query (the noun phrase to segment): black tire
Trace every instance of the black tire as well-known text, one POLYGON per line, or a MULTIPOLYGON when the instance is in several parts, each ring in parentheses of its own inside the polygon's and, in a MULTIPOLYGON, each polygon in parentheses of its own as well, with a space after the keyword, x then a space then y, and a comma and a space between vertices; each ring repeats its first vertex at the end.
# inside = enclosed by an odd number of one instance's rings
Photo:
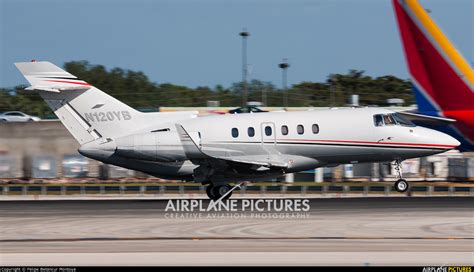
POLYGON ((211 184, 207 186, 206 189, 206 193, 209 199, 214 199, 215 197, 213 193, 213 185, 211 184))
POLYGON ((7 122, 7 120, 5 119, 0 119, 0 122, 7 122))
POLYGON ((30 119, 27 120, 27 122, 33 122, 34 120, 30 118, 30 119))
MULTIPOLYGON (((232 187, 231 186, 227 184, 227 185, 214 186, 212 190, 212 193, 214 196, 213 200, 217 200, 227 193, 232 187)), ((226 200, 230 198, 232 194, 232 192, 226 195, 226 197, 222 200, 226 200)))
POLYGON ((409 188, 409 186, 408 182, 404 179, 399 179, 396 183, 395 181, 394 187, 396 191, 402 193, 406 192, 409 188))

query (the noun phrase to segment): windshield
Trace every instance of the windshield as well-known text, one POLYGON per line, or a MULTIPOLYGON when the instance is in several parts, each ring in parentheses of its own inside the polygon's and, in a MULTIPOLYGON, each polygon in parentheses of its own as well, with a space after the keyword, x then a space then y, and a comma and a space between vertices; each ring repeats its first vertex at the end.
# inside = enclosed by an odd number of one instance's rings
POLYGON ((396 113, 393 114, 392 115, 395 120, 396 120, 397 124, 403 126, 413 127, 416 125, 401 115, 400 115, 396 113))
POLYGON ((392 113, 390 114, 380 114, 374 115, 374 123, 376 127, 385 126, 398 125, 402 126, 413 127, 416 125, 402 116, 396 113, 392 113))

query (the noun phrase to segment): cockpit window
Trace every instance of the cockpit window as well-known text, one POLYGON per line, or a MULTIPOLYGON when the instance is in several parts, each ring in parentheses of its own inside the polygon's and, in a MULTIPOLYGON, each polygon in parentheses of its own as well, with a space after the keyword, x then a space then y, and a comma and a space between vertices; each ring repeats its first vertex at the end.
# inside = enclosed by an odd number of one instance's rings
POLYGON ((396 121, 394 119, 391 114, 386 114, 388 115, 383 115, 384 123, 386 125, 396 125, 396 121))
POLYGON ((382 126, 384 125, 383 120, 383 119, 382 115, 374 115, 374 120, 375 126, 382 126))
POLYGON ((392 115, 396 121, 398 125, 412 127, 416 126, 410 121, 401 115, 394 113, 396 114, 392 114, 392 115))
POLYGON ((382 114, 374 115, 374 122, 375 126, 379 127, 382 126, 389 126, 394 125, 407 126, 411 127, 415 126, 412 122, 406 119, 402 116, 396 113, 391 113, 393 114, 382 114))

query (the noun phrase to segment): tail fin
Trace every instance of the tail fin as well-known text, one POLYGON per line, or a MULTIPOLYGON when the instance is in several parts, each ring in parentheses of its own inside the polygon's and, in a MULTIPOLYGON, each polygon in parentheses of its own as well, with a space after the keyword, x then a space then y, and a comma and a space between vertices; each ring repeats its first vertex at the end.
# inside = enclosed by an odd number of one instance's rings
POLYGON ((31 85, 27 90, 37 90, 41 96, 53 110, 63 124, 81 145, 102 137, 118 137, 129 133, 131 125, 136 123, 143 113, 139 112, 110 96, 84 81, 78 78, 49 62, 23 62, 15 64, 31 85))
POLYGON ((419 3, 415 0, 393 0, 393 4, 408 66, 414 86, 414 91, 420 112, 437 112, 474 109, 474 73, 471 67, 438 27, 419 3))

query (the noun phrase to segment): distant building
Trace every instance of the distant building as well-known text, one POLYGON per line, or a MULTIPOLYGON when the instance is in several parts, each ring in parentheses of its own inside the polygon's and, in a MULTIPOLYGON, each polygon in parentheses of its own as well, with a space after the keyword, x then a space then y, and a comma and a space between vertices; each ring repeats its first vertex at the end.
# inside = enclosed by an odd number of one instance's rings
POLYGON ((398 98, 389 98, 391 99, 387 99, 387 101, 386 101, 389 106, 401 106, 405 103, 404 99, 398 98))

